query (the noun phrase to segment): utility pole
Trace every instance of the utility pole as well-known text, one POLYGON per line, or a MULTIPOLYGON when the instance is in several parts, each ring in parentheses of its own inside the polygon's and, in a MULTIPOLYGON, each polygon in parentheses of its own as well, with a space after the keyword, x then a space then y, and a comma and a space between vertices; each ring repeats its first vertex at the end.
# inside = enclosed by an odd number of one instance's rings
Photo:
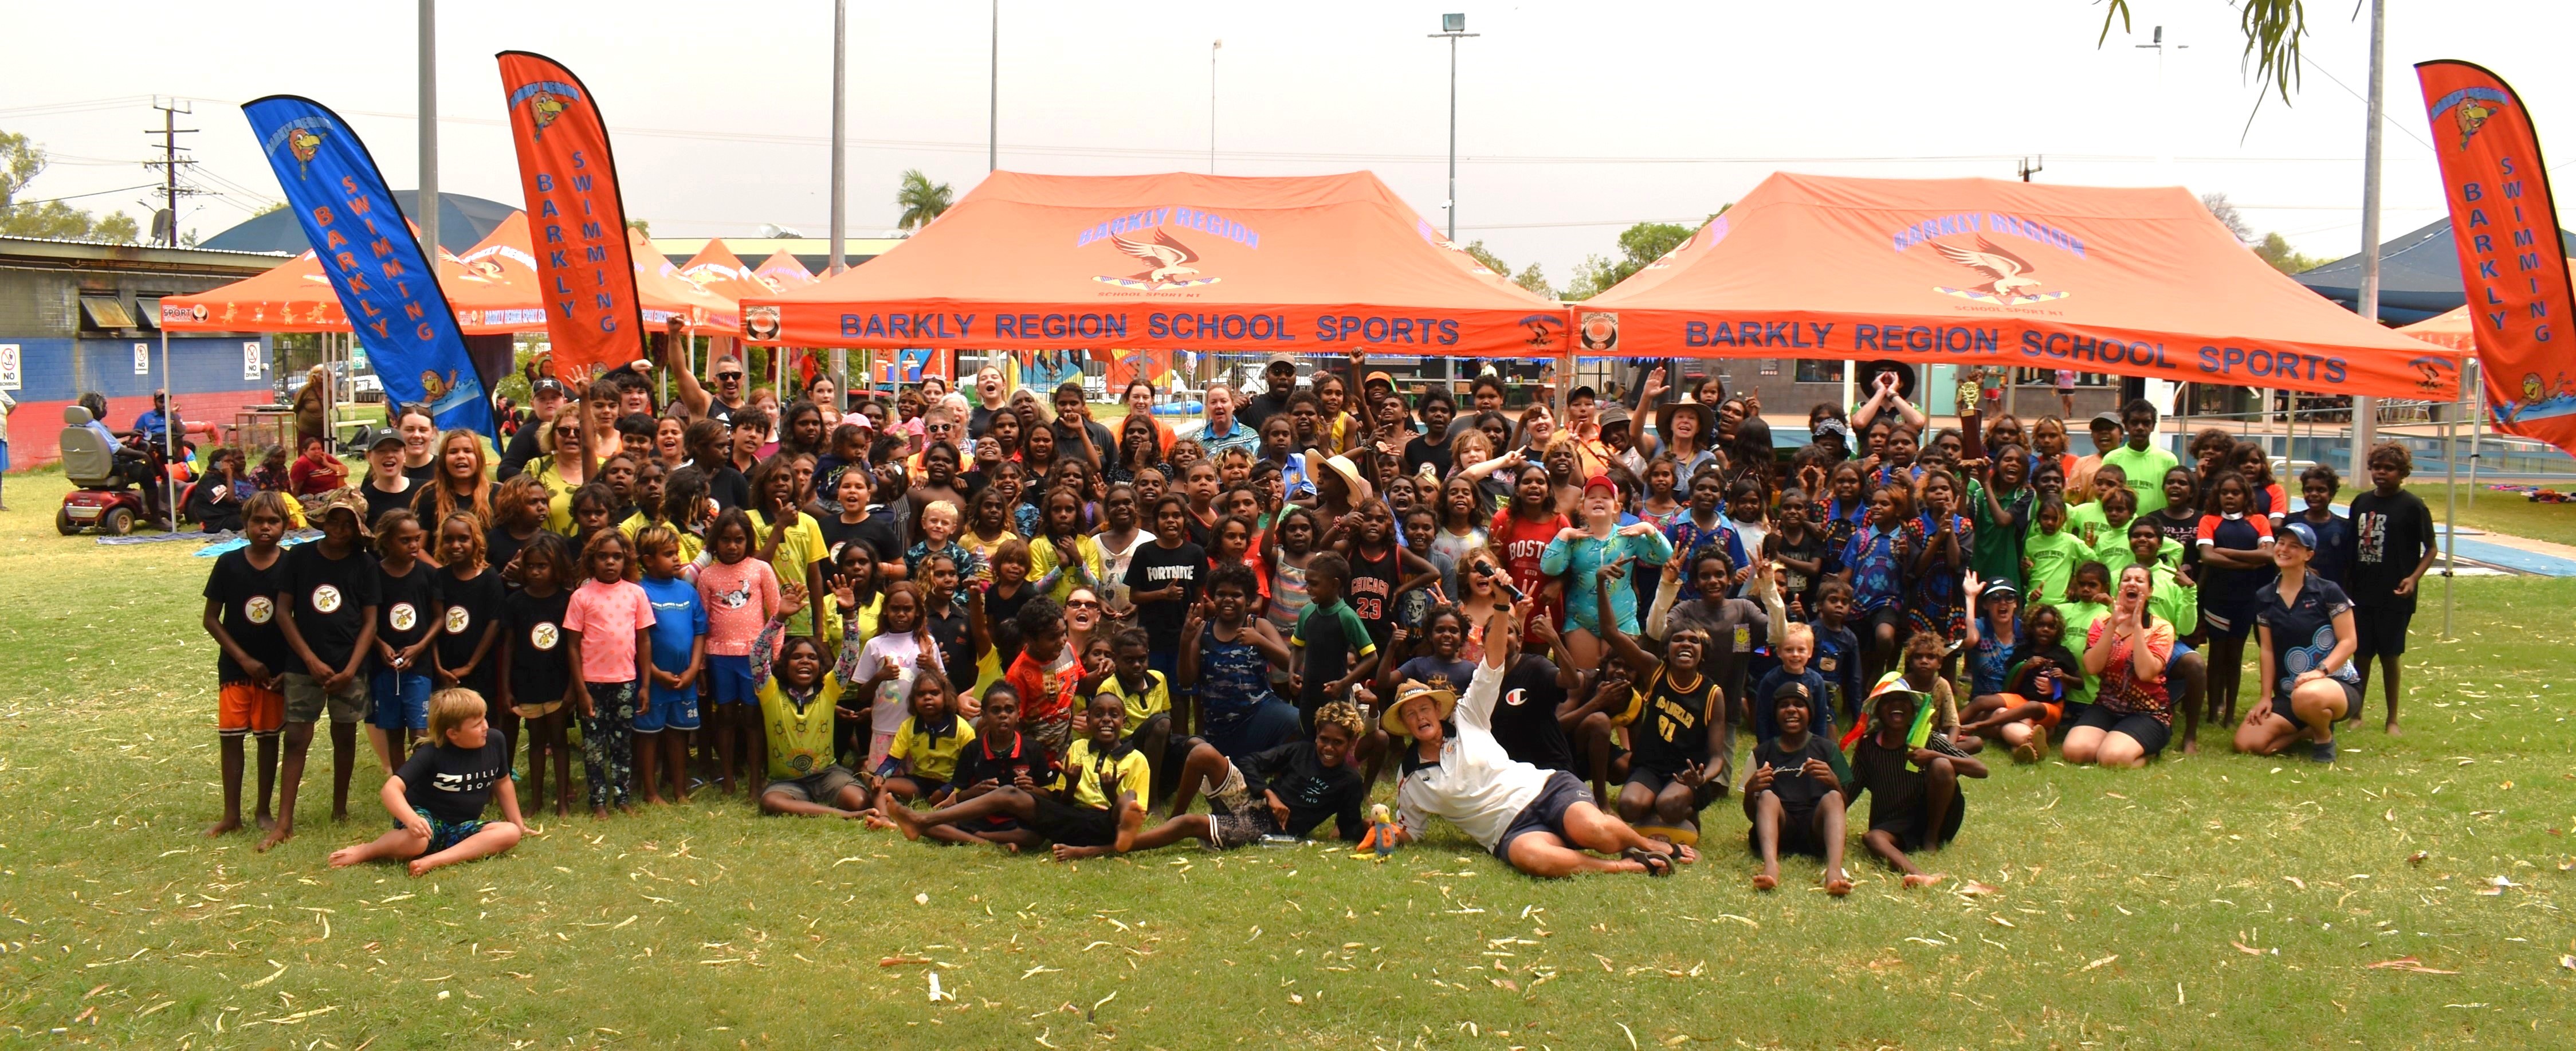
POLYGON ((1210 63, 1210 137, 1209 154, 1210 174, 1216 173, 1217 119, 1217 58, 1222 46, 1222 39, 1212 40, 1210 63))
POLYGON ((2031 158, 2023 158, 2019 163, 2019 174, 2020 180, 2026 183, 2031 182, 2031 176, 2044 170, 2044 155, 2037 158, 2036 162, 2031 158))
POLYGON ((998 0, 992 0, 991 9, 990 82, 988 93, 989 104, 988 125, 988 173, 998 169, 998 0))
POLYGON ((438 151, 435 58, 435 0, 418 0, 418 128, 419 158, 418 199, 413 217, 434 269, 442 250, 439 240, 439 213, 440 201, 437 168, 438 151))
POLYGON ((165 102, 156 100, 152 107, 164 113, 164 126, 159 129, 146 129, 146 134, 162 137, 163 160, 143 162, 146 168, 160 168, 164 176, 162 206, 152 219, 150 239, 169 247, 178 247, 177 206, 179 198, 200 193, 196 188, 180 186, 179 175, 180 168, 198 163, 179 155, 184 148, 176 144, 176 135, 196 133, 197 129, 180 129, 175 126, 175 115, 193 112, 189 104, 174 98, 165 102))
MULTIPOLYGON (((1456 242, 1457 150, 1457 60, 1459 39, 1481 35, 1465 32, 1466 17, 1464 13, 1447 13, 1442 16, 1443 31, 1429 36, 1448 39, 1451 45, 1448 188, 1448 200, 1443 203, 1447 214, 1447 236, 1450 241, 1456 242)), ((1507 281, 1511 275, 1503 274, 1507 281)))
MULTIPOLYGON (((846 45, 847 0, 835 0, 833 28, 830 193, 829 274, 837 274, 845 269, 846 168, 846 45)), ((845 409, 848 384, 846 376, 846 348, 832 349, 831 360, 837 412, 845 409)), ((784 392, 784 346, 773 350, 779 364, 780 390, 784 392)))
MULTIPOLYGON (((2363 256, 2361 280, 2357 310, 2364 319, 2378 325, 2378 304, 2381 281, 2380 236, 2382 132, 2385 62, 2385 0, 2372 0, 2369 75, 2366 121, 2362 226, 2363 256)), ((2375 421, 2376 399, 2355 395, 2352 402, 2348 477, 2366 478, 2367 460, 2375 421)))
POLYGON ((2158 25, 2153 28, 2151 43, 2133 46, 2138 49, 2150 49, 2158 52, 2157 75, 2157 115, 2159 146, 2157 158, 2159 177, 2171 180, 2173 176, 2173 158, 2170 110, 2166 95, 2165 61, 2167 49, 2187 49, 2189 45, 2165 43, 2163 26, 2158 25))

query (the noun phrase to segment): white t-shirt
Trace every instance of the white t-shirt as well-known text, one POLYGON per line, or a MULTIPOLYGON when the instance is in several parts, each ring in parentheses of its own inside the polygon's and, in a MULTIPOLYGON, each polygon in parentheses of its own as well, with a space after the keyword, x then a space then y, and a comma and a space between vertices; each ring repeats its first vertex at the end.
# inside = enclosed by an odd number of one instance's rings
POLYGON ((1445 818, 1490 851, 1519 814, 1541 793, 1550 774, 1529 763, 1513 760, 1491 732, 1491 712, 1499 696, 1505 668, 1480 662, 1452 717, 1456 735, 1444 742, 1438 763, 1406 772, 1398 790, 1398 823, 1409 836, 1422 836, 1431 817, 1445 818))
MULTIPOLYGON (((917 640, 918 633, 882 632, 866 643, 854 675, 862 681, 872 678, 888 657, 897 660, 901 669, 899 674, 880 685, 871 705, 872 732, 889 735, 897 733, 910 713, 907 702, 914 682, 920 675, 915 662, 923 651, 917 640)), ((929 649, 935 664, 941 660, 938 648, 934 646, 929 649)))
MULTIPOLYGON (((1104 585, 1105 594, 1100 595, 1104 605, 1112 609, 1123 610, 1129 608, 1129 589, 1125 581, 1129 565, 1138 547, 1155 542, 1156 538, 1153 532, 1139 528, 1136 532, 1134 540, 1123 549, 1112 549, 1104 539, 1099 545, 1103 555, 1104 585)), ((1105 535, 1095 535, 1095 540, 1105 535)))

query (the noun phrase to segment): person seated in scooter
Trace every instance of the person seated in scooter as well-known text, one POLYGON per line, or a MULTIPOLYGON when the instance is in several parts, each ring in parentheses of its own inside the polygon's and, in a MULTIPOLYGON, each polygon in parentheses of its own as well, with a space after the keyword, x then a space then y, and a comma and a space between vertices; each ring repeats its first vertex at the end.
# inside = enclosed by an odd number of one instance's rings
POLYGON ((146 505, 147 519, 165 528, 169 519, 165 496, 159 484, 163 476, 161 468, 149 451, 126 444, 118 433, 109 429, 104 422, 108 407, 104 396, 95 392, 86 392, 76 402, 91 414, 87 426, 96 433, 111 451, 115 469, 113 478, 119 482, 140 487, 146 505))

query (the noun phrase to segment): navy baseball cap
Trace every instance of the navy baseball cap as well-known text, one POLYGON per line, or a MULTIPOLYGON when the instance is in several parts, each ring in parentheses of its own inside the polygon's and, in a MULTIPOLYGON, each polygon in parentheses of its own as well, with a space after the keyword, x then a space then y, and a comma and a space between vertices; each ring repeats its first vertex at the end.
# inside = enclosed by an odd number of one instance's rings
POLYGON ((2294 519, 2283 524, 2275 538, 2276 542, 2281 539, 2294 539, 2303 547, 2313 551, 2318 545, 2318 538, 2313 527, 2308 523, 2294 519))

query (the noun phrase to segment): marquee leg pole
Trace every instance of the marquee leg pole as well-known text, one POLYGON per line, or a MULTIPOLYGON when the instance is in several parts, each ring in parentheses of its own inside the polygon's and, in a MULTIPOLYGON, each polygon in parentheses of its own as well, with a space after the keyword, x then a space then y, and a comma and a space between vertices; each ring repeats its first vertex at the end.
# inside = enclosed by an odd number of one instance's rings
POLYGON ((175 478, 168 470, 168 465, 177 460, 177 436, 175 400, 170 383, 169 338, 166 327, 162 327, 159 334, 160 372, 160 386, 164 407, 164 474, 162 485, 165 491, 165 512, 169 518, 170 532, 176 532, 178 527, 177 489, 175 478))
POLYGON ((2444 524, 2443 590, 2444 604, 2442 638, 2451 639, 2454 601, 2453 584, 2456 568, 2456 541, 2458 502, 2456 432, 2456 413, 2444 423, 2444 456, 2446 472, 2446 510, 2444 524))

